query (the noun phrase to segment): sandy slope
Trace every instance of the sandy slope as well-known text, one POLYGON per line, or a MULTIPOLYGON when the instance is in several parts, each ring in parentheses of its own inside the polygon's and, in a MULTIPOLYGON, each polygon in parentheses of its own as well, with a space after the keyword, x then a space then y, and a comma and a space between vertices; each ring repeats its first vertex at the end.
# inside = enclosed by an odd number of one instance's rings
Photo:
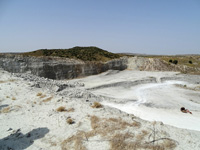
POLYGON ((124 104, 120 104, 110 103, 106 101, 102 104, 117 108, 123 111, 128 113, 133 114, 143 119, 151 121, 161 121, 166 124, 172 125, 177 127, 200 131, 200 107, 199 103, 195 103, 189 99, 194 99, 199 100, 200 93, 196 91, 192 91, 183 89, 180 89, 173 84, 180 84, 187 85, 187 83, 185 82, 169 81, 171 82, 161 83, 148 84, 137 86, 139 87, 133 87, 129 89, 133 92, 130 94, 126 93, 126 98, 133 98, 138 101, 132 102, 128 102, 124 104), (180 107, 185 106, 194 113, 191 115, 180 112, 180 107), (195 95, 193 97, 187 95, 191 95, 195 95))
MULTIPOLYGON (((36 80, 39 82, 45 80, 45 84, 51 81, 43 79, 30 80, 13 75, 0 69, 0 145, 0 149, 29 149, 33 150, 42 149, 44 150, 49 149, 55 150, 64 149, 91 149, 106 150, 112 148, 118 134, 123 137, 127 133, 131 133, 135 137, 127 137, 131 143, 138 142, 140 146, 152 141, 152 129, 156 128, 156 139, 163 138, 168 138, 176 143, 176 149, 200 149, 199 114, 200 109, 199 104, 199 91, 190 90, 178 87, 170 83, 163 85, 159 85, 155 83, 140 84, 139 81, 137 85, 124 87, 123 81, 133 81, 147 79, 151 79, 155 77, 156 81, 161 81, 161 77, 175 77, 177 73, 169 72, 136 72, 127 70, 122 72, 109 71, 102 74, 81 79, 60 82, 68 86, 60 92, 57 92, 58 89, 56 85, 58 81, 52 81, 50 85, 41 84, 39 89, 36 80), (193 111, 193 115, 180 113, 179 109, 181 105, 185 106, 193 111), (99 101, 106 105, 102 108, 92 108, 93 101, 99 101), (123 82, 117 87, 104 87, 102 85, 116 83, 123 82), (55 109, 63 105, 67 111, 59 112, 55 109), (67 118, 71 118, 75 123, 71 125, 66 122, 67 118), (96 89, 86 90, 98 86, 102 86, 96 89), (145 121, 134 116, 138 116, 149 121, 145 121), (153 120, 161 121, 165 124, 159 122, 153 123, 153 120), (84 83, 84 87, 80 86, 80 83, 84 83), (69 111, 71 107, 75 111, 69 111), (94 121, 95 115, 98 119, 94 121), (198 130, 198 131, 187 130, 189 129, 198 130), (192 98, 192 102, 187 100, 192 98), (118 111, 119 109, 125 112, 118 111)), ((170 146, 167 147, 167 141, 162 140, 154 144, 158 145, 160 144, 171 150, 170 146)), ((188 87, 194 88, 196 84, 187 83, 188 87)), ((125 141, 119 139, 118 143, 122 142, 121 147, 125 141)), ((146 145, 152 146, 150 143, 146 145)))
MULTIPOLYGON (((106 84, 113 82, 117 82, 137 80, 141 80, 145 78, 151 77, 155 77, 158 81, 158 83, 153 83, 141 84, 130 87, 125 87, 121 86, 115 87, 103 87, 99 89, 93 91, 94 93, 110 97, 121 99, 121 102, 124 98, 123 104, 116 103, 112 103, 105 100, 102 104, 117 108, 128 113, 133 114, 143 119, 151 121, 155 120, 157 121, 161 121, 167 124, 177 126, 175 127, 185 128, 193 130, 200 130, 200 98, 200 92, 192 90, 181 88, 175 85, 181 85, 191 87, 199 86, 199 84, 192 84, 186 81, 182 81, 174 80, 166 81, 161 83, 159 79, 166 76, 171 76, 172 79, 176 76, 179 76, 174 73, 167 72, 163 73, 159 72, 138 72, 127 71, 123 72, 120 72, 116 74, 108 76, 105 75, 102 77, 103 74, 96 77, 89 77, 81 81, 88 85, 89 83, 89 87, 102 85, 103 83, 106 84), (184 114, 180 112, 180 107, 184 106, 193 112, 193 115, 188 114, 184 114), (119 78, 115 77, 118 76, 119 78)), ((181 80, 184 78, 179 78, 181 80)))

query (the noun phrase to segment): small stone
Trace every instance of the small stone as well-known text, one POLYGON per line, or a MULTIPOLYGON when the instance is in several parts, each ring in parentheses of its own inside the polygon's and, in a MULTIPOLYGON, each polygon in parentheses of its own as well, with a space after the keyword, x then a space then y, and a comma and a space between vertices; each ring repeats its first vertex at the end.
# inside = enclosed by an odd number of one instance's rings
POLYGON ((10 131, 14 129, 10 128, 6 131, 10 131))
POLYGON ((20 132, 21 130, 22 129, 17 129, 16 133, 20 132))

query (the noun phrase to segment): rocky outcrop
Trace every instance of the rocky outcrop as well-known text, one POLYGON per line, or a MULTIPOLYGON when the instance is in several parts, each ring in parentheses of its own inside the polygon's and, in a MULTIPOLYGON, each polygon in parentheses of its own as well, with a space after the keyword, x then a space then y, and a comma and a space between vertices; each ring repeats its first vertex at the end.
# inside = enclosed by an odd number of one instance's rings
POLYGON ((200 68, 196 67, 191 67, 183 65, 177 65, 170 63, 167 62, 157 58, 153 58, 139 57, 130 57, 129 59, 128 57, 128 62, 127 67, 128 69, 144 71, 173 71, 185 73, 200 73, 200 68))
POLYGON ((97 74, 106 71, 110 69, 117 70, 123 70, 127 68, 127 58, 125 57, 118 59, 114 59, 105 63, 103 62, 85 62, 78 60, 70 59, 66 58, 52 57, 34 57, 24 56, 12 54, 1 54, 0 57, 0 66, 5 70, 14 73, 26 73, 26 72, 42 77, 53 79, 69 79, 91 75, 97 74))
POLYGON ((100 62, 90 61, 84 62, 84 61, 66 58, 56 57, 36 57, 24 56, 13 54, 0 54, 0 67, 7 71, 14 73, 30 73, 34 75, 51 79, 69 79, 81 77, 98 74, 106 71, 111 69, 114 70, 121 70, 128 69, 132 70, 149 71, 175 71, 185 73, 200 73, 200 68, 181 65, 175 65, 156 58, 136 57, 123 57, 106 62, 100 62))

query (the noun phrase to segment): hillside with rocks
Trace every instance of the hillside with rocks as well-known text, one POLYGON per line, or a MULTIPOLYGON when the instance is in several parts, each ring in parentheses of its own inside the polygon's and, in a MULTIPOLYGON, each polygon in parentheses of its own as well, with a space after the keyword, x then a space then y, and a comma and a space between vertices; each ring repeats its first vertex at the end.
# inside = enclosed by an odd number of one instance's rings
POLYGON ((48 150, 127 150, 182 150, 187 149, 200 150, 200 144, 200 81, 198 61, 192 59, 192 64, 179 59, 188 59, 188 57, 173 58, 173 61, 169 61, 172 57, 128 56, 117 55, 104 51, 98 49, 97 55, 90 58, 90 54, 97 50, 95 47, 91 52, 78 48, 78 52, 70 52, 67 50, 41 50, 33 52, 21 54, 0 54, 0 118, 1 122, 0 127, 0 149, 5 150, 39 149, 48 150), (180 107, 185 107, 193 114, 187 113, 180 112, 180 107))
POLYGON ((52 79, 69 79, 78 78, 101 73, 111 69, 112 70, 119 70, 121 71, 127 69, 145 71, 175 71, 183 73, 196 74, 200 74, 200 70, 198 58, 197 56, 192 56, 193 59, 181 56, 180 58, 175 57, 174 59, 180 62, 176 64, 169 62, 172 58, 168 57, 161 56, 159 57, 127 56, 116 54, 111 53, 95 47, 75 47, 70 49, 44 50, 39 50, 31 52, 18 54, 0 54, 0 66, 7 71, 14 73, 30 73, 42 77, 52 79), (182 60, 189 60, 190 64, 184 61, 182 60))
POLYGON ((55 80, 43 78, 26 73, 18 73, 12 74, 1 69, 0 74, 0 118, 1 122, 0 127, 0 149, 5 150, 20 150, 24 149, 31 150, 37 149, 62 150, 92 150, 96 149, 103 150, 120 150, 124 149, 129 150, 138 150, 142 149, 151 150, 174 150, 189 149, 198 150, 200 147, 200 132, 199 125, 200 107, 198 86, 199 76, 187 75, 181 75, 174 72, 151 72, 130 70, 118 71, 108 71, 101 74, 79 79, 69 80, 55 80), (180 106, 186 106, 193 114, 185 114, 179 111, 180 106), (166 84, 165 81, 170 81, 170 84, 166 84))
POLYGON ((30 73, 34 75, 51 79, 70 79, 92 75, 101 73, 106 71, 110 69, 119 70, 123 70, 127 68, 127 59, 122 57, 123 58, 113 59, 111 60, 106 62, 96 61, 85 61, 74 59, 66 58, 44 56, 46 57, 43 57, 27 56, 12 54, 1 54, 0 57, 0 66, 7 71, 14 73, 30 73))
POLYGON ((120 54, 115 54, 99 48, 97 47, 77 47, 79 46, 67 49, 43 49, 30 52, 25 53, 21 53, 21 55, 26 56, 46 56, 61 57, 74 59, 78 59, 84 61, 101 61, 103 62, 108 61, 112 59, 116 59, 121 57, 124 55, 120 54))
POLYGON ((137 57, 129 57, 128 60, 128 64, 127 64, 129 69, 133 69, 144 71, 175 71, 183 73, 196 74, 200 74, 200 66, 198 65, 187 65, 182 63, 174 64, 169 62, 170 58, 168 59, 157 58, 139 57, 135 56, 137 57))

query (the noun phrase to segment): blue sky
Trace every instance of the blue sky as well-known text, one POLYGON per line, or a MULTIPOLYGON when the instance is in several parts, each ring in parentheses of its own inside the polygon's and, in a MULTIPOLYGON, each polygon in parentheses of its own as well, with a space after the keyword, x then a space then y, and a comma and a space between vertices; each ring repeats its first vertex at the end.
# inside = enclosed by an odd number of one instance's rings
POLYGON ((23 52, 46 48, 50 49, 57 48, 70 48, 76 46, 96 46, 112 52, 126 52, 148 54, 200 54, 200 0, 95 0, 11 0, 0 0, 0 52, 23 52))

